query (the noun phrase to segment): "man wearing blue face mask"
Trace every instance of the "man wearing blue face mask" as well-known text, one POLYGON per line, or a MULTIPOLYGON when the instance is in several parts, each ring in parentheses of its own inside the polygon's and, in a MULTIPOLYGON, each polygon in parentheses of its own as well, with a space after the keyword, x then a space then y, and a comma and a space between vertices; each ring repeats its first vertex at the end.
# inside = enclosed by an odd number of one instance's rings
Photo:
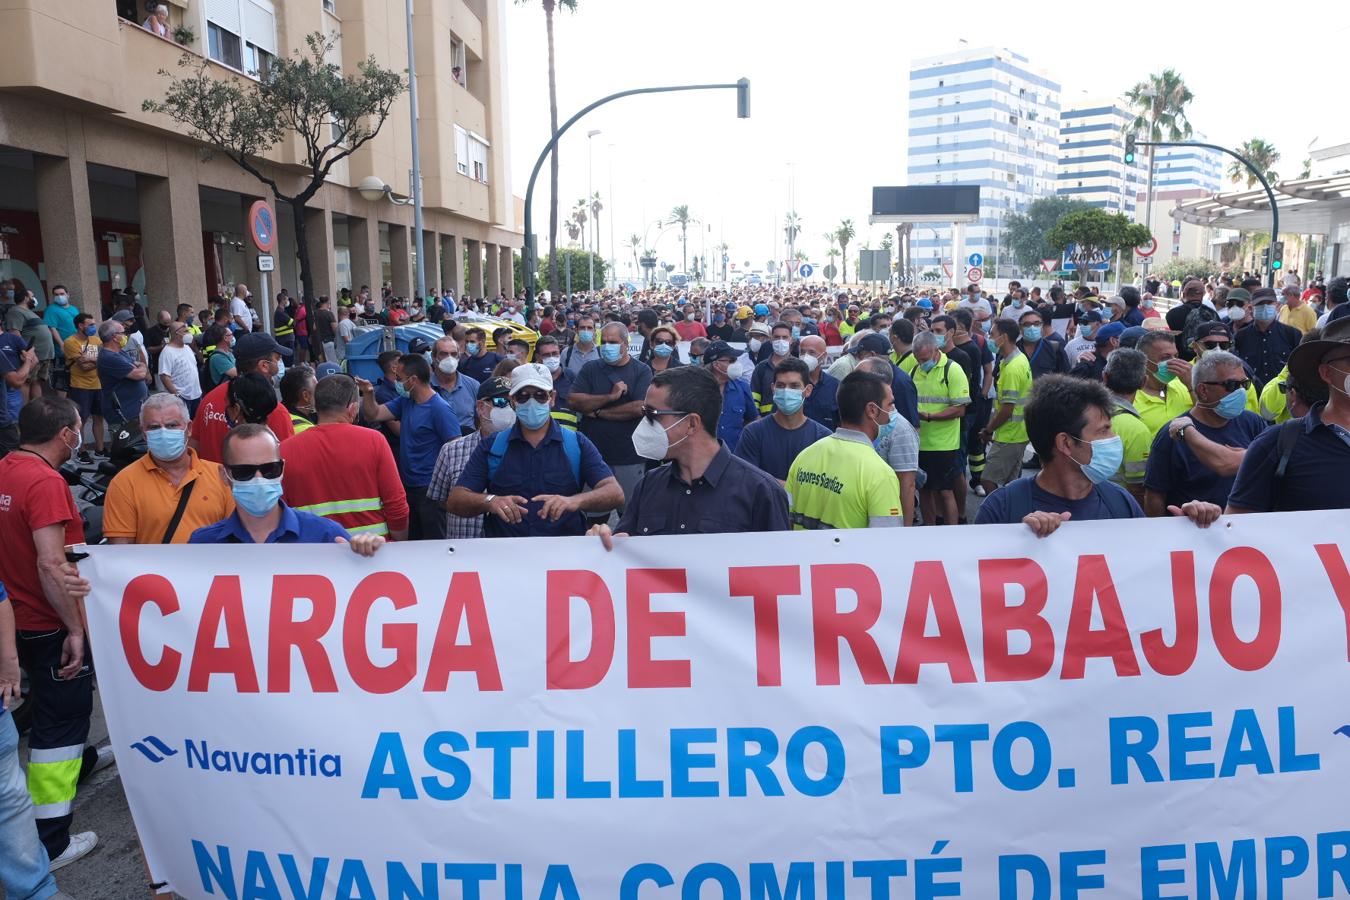
POLYGON ((195 530, 187 542, 192 544, 346 543, 358 555, 370 557, 386 542, 382 536, 369 533, 353 535, 331 520, 302 510, 293 509, 282 501, 284 463, 281 456, 279 441, 266 425, 250 424, 237 425, 227 433, 222 443, 222 480, 237 504, 234 513, 217 523, 195 530))
POLYGON ((1026 310, 1017 319, 1021 333, 1020 349, 1024 352, 1031 367, 1034 380, 1048 374, 1067 374, 1071 368, 1063 345, 1052 332, 1048 332, 1044 316, 1036 310, 1026 310))
POLYGON ((1299 345, 1303 335, 1298 329, 1278 321, 1279 312, 1277 296, 1272 288, 1258 288, 1252 292, 1251 303, 1252 324, 1238 329, 1233 342, 1235 353, 1250 366, 1256 378, 1258 390, 1280 373, 1293 349, 1299 345))
POLYGON ((811 371, 804 359, 786 357, 775 366, 771 392, 773 413, 748 424, 742 432, 735 454, 785 484, 789 467, 800 452, 819 440, 830 435, 832 430, 805 415, 804 407, 815 386, 810 382, 811 371))
POLYGON ((459 517, 484 516, 483 537, 565 536, 585 534, 588 514, 605 514, 621 505, 625 494, 594 444, 585 436, 554 422, 550 412, 554 397, 552 373, 540 363, 526 363, 511 371, 510 397, 516 414, 516 425, 481 440, 462 471, 445 507, 451 514, 459 517))
POLYGON ((192 421, 185 403, 173 394, 162 392, 151 395, 141 407, 139 419, 149 452, 119 473, 110 483, 104 507, 104 533, 111 544, 185 543, 194 530, 224 519, 234 511, 235 505, 228 487, 222 484, 219 464, 202 459, 187 446, 192 421))
POLYGON ((629 331, 622 323, 609 322, 600 331, 600 358, 585 364, 573 384, 568 404, 581 416, 578 430, 592 441, 628 496, 644 475, 646 467, 633 445, 632 436, 642 415, 643 400, 652 378, 651 367, 628 354, 629 331))
MULTIPOLYGON (((1035 382, 1024 413, 1028 436, 1041 461, 1041 470, 1035 475, 1020 478, 989 494, 980 509, 975 524, 987 524, 1023 522, 1041 539, 1052 534, 1066 521, 1143 518, 1143 510, 1124 488, 1110 482, 1124 458, 1123 443, 1111 428, 1112 398, 1102 384, 1068 376, 1050 375, 1035 382)), ((1192 501, 1168 511, 1173 515, 1184 515, 1201 527, 1207 527, 1219 518, 1222 509, 1208 502, 1192 501)))
POLYGON ((1215 350, 1204 353, 1193 365, 1191 374, 1194 405, 1187 414, 1174 419, 1154 437, 1144 480, 1144 509, 1151 516, 1164 516, 1168 506, 1179 506, 1190 500, 1201 500, 1224 507, 1249 444, 1267 428, 1265 420, 1247 409, 1247 390, 1250 380, 1239 358, 1225 351, 1215 350))

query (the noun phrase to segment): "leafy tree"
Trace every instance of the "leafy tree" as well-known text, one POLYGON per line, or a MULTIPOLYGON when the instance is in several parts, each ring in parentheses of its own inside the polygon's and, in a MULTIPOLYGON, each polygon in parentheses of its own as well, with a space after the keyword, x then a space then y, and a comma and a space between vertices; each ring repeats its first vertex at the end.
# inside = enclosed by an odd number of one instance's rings
MULTIPOLYGON (((541 0, 545 18, 548 53, 548 81, 550 116, 550 136, 558 131, 558 115, 554 26, 554 13, 558 7, 573 12, 577 10, 578 0, 541 0)), ((550 165, 550 210, 549 243, 551 252, 557 248, 559 205, 558 201, 559 185, 559 158, 557 144, 551 152, 550 165)), ((548 268, 550 290, 556 294, 559 288, 557 264, 551 260, 548 268)), ((532 0, 515 0, 520 5, 527 5, 532 0)))
POLYGON ((1309 157, 1303 161, 1299 177, 1300 180, 1312 178, 1312 159, 1309 157))
MULTIPOLYGON (((571 271, 571 286, 574 291, 584 290, 590 273, 590 266, 593 262, 595 275, 597 283, 602 284, 607 277, 608 269, 606 261, 599 255, 591 252, 568 248, 560 248, 557 253, 557 261, 564 274, 561 289, 565 290, 567 286, 566 271, 571 271)), ((548 255, 539 260, 539 270, 547 269, 553 261, 548 255)), ((517 271, 520 275, 521 257, 518 253, 515 257, 517 271)), ((517 283, 523 291, 523 280, 517 277, 517 283)))
POLYGON ((303 298, 308 306, 313 300, 313 277, 307 242, 305 206, 325 183, 334 166, 374 138, 383 126, 395 101, 408 87, 402 74, 382 68, 372 56, 358 63, 356 73, 344 75, 339 65, 326 61, 337 40, 317 32, 306 36, 307 53, 296 51, 290 56, 278 56, 257 81, 236 76, 216 78, 206 59, 185 52, 178 62, 182 75, 159 71, 170 80, 163 101, 144 100, 142 109, 166 116, 186 129, 188 135, 223 155, 268 187, 276 201, 292 208, 303 298), (304 173, 298 191, 286 192, 261 159, 284 139, 299 138, 303 148, 299 164, 304 173))
POLYGON ((1022 272, 1033 272, 1039 269, 1041 260, 1058 256, 1058 252, 1046 241, 1046 237, 1062 217, 1070 213, 1093 208, 1090 203, 1063 197, 1045 197, 1032 202, 1024 214, 1013 214, 1005 219, 1002 244, 1010 250, 1017 265, 1022 272))
POLYGON ((856 235, 855 227, 852 219, 843 219, 835 232, 835 239, 839 244, 842 256, 842 281, 847 283, 848 263, 847 250, 848 244, 856 235))
MULTIPOLYGON (((1278 174, 1271 168, 1280 161, 1281 155, 1274 145, 1260 138, 1253 138, 1244 142, 1238 150, 1238 154, 1248 160, 1272 185, 1278 181, 1278 174)), ((1228 174, 1231 181, 1239 184, 1244 182, 1249 189, 1256 187, 1259 179, 1242 163, 1233 159, 1228 168, 1228 174)))
MULTIPOLYGON (((788 258, 795 258, 795 242, 801 230, 801 218, 794 210, 787 213, 785 217, 784 231, 788 247, 788 258)), ((789 281, 793 280, 793 270, 789 270, 789 281)))
POLYGON ((1221 274, 1221 267, 1216 263, 1206 258, 1192 258, 1190 259, 1170 259, 1158 267, 1154 273, 1158 278, 1167 282, 1180 281, 1184 283, 1187 278, 1192 276, 1207 279, 1221 274))
POLYGON ((680 205, 673 208, 670 218, 665 224, 680 226, 681 233, 682 255, 682 272, 688 272, 687 248, 687 226, 696 221, 691 218, 688 205, 680 205))
POLYGON ((1086 280, 1088 265, 1096 256, 1128 251, 1149 242, 1151 235, 1148 226, 1133 223, 1122 213, 1110 213, 1096 207, 1072 212, 1062 217, 1046 236, 1047 244, 1059 251, 1064 252, 1075 265, 1078 281, 1086 280))

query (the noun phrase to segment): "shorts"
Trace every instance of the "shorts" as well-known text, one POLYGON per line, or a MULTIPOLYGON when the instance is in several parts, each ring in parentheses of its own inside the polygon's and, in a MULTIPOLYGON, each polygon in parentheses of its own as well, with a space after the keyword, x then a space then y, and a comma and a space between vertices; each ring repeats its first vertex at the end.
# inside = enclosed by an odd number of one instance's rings
POLYGON ((924 490, 933 491, 949 491, 953 489, 953 482, 958 473, 956 465, 959 450, 951 450, 929 451, 919 450, 919 466, 926 476, 924 490))
POLYGON ((310 346, 310 341, 308 336, 298 335, 297 338, 299 348, 307 351, 310 346))
POLYGON ((985 481, 999 486, 1003 486, 1020 477, 1023 466, 1023 458, 1027 442, 1005 443, 992 441, 987 449, 985 469, 981 477, 985 481))
POLYGON ((27 383, 46 383, 50 381, 52 366, 52 360, 40 360, 27 377, 27 383))
POLYGON ((100 390, 96 389, 71 388, 68 393, 68 398, 78 407, 82 423, 87 421, 93 416, 101 416, 101 409, 100 390))

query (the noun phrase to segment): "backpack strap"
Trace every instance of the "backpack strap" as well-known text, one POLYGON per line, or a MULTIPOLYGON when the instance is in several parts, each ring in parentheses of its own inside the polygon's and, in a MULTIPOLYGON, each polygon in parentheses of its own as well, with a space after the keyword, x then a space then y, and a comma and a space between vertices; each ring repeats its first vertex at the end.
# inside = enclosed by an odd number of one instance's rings
POLYGON ((1027 515, 1033 511, 1032 489, 1031 487, 1034 476, 1017 478, 1002 489, 1008 492, 1008 510, 1010 522, 1019 522, 1027 515))
MULTIPOLYGON (((579 438, 574 430, 560 426, 564 453, 578 490, 582 488, 581 469, 581 452, 579 438)), ((512 429, 508 429, 495 435, 488 453, 488 478, 489 484, 493 481, 509 446, 509 440, 512 429)))
POLYGON ((1128 501, 1128 494, 1124 489, 1107 482, 1094 486, 1099 498, 1110 512, 1113 518, 1125 519, 1133 517, 1133 510, 1128 501))
POLYGON ((1288 420, 1281 425, 1279 434, 1277 438, 1277 465, 1275 471, 1275 480, 1281 480, 1285 477, 1287 468, 1298 440, 1300 432, 1304 430, 1304 421, 1303 417, 1288 420))
POLYGON ((495 435, 488 453, 488 478, 489 484, 494 480, 509 444, 509 439, 512 429, 507 429, 495 435))

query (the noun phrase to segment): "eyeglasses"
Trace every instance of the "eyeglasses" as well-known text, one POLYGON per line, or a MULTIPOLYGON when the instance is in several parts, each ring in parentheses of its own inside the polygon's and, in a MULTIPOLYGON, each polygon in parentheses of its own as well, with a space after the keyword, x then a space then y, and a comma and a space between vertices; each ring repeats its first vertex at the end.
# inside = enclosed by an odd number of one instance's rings
POLYGON ((1229 350, 1231 346, 1230 342, 1224 341, 1226 342, 1214 343, 1202 342, 1201 345, 1205 351, 1216 350, 1225 351, 1229 350))
POLYGON ((531 400, 546 404, 550 401, 548 393, 540 390, 528 391, 530 390, 521 390, 512 396, 519 403, 527 402, 531 400))
POLYGON ((509 397, 503 396, 486 399, 484 402, 490 403, 495 408, 502 409, 510 407, 510 401, 509 397))
POLYGON ((1219 386, 1223 387, 1225 391, 1231 393, 1238 390, 1244 390, 1251 385, 1250 379, 1228 379, 1220 381, 1204 381, 1202 384, 1213 386, 1219 386))
POLYGON ((277 460, 260 464, 237 464, 225 466, 227 473, 232 481, 241 482, 252 480, 260 472, 265 479, 273 480, 281 477, 284 469, 284 460, 277 460))
POLYGON ((654 342, 656 346, 665 346, 672 347, 676 346, 677 342, 668 340, 658 340, 654 342))
POLYGON ((655 423, 657 418, 661 416, 679 416, 688 415, 687 411, 668 409, 655 409, 644 405, 642 408, 642 414, 645 419, 650 422, 655 423))

